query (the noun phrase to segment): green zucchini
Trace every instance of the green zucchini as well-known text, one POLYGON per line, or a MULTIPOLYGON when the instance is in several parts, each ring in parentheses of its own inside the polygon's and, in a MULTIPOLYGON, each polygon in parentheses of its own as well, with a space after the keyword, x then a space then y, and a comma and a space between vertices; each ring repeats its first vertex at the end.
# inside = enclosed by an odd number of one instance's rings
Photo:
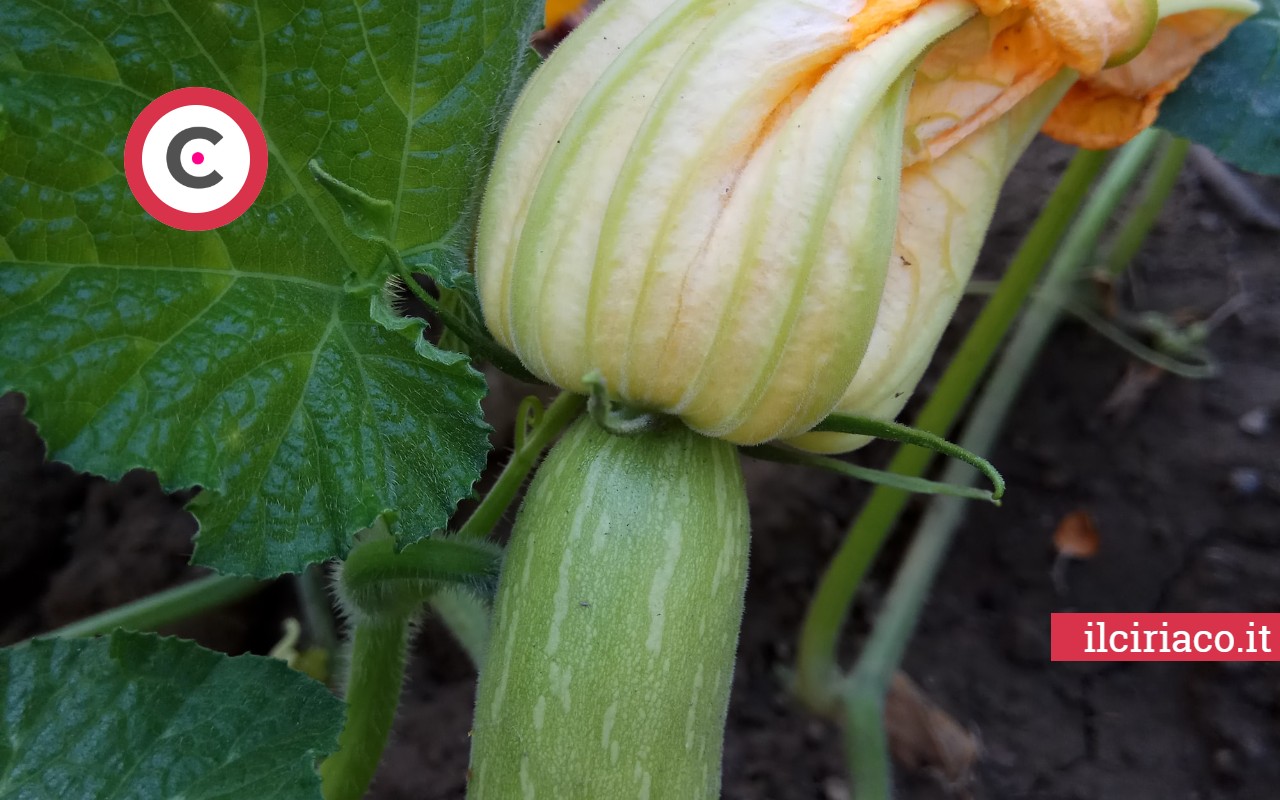
POLYGON ((673 420, 657 430, 627 437, 607 433, 589 419, 581 419, 554 448, 535 477, 517 519, 499 583, 490 651, 479 682, 468 796, 471 800, 603 800, 719 797, 722 741, 746 580, 749 537, 747 502, 736 449, 726 443, 699 436, 673 420))

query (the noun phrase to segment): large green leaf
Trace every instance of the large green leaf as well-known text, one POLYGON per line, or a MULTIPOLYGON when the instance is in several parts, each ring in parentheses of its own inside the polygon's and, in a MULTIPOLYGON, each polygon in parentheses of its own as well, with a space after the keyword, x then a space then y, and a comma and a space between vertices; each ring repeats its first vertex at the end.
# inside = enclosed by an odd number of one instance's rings
POLYGON ((387 263, 384 251, 347 229, 340 206, 307 170, 312 158, 337 179, 393 204, 389 236, 406 260, 436 274, 465 268, 478 196, 501 118, 529 65, 527 38, 541 7, 535 0, 331 0, 211 3, 206 0, 2 0, 0 15, 0 390, 22 390, 54 458, 112 478, 136 466, 156 469, 166 487, 203 486, 196 560, 225 572, 267 576, 346 553, 351 535, 385 510, 399 513, 402 540, 418 539, 442 525, 479 474, 488 445, 479 407, 484 381, 465 361, 422 342, 418 328, 398 332, 378 298, 387 263), (257 115, 267 134, 271 167, 261 197, 245 216, 223 229, 199 234, 173 230, 145 215, 126 187, 121 158, 128 126, 146 103, 175 87, 208 86, 235 95, 257 115))
POLYGON ((1158 123, 1161 127, 1205 145, 1225 159, 1245 169, 1264 174, 1280 174, 1280 0, 1260 0, 1262 11, 1236 28, 1222 45, 1204 57, 1178 90, 1164 102, 1158 123))
POLYGON ((91 640, 40 640, 0 651, 0 797, 6 800, 131 799, 235 800, 253 798, 312 800, 320 797, 316 760, 335 750, 343 716, 342 703, 319 684, 277 660, 255 656, 227 657, 186 641, 118 631, 107 638, 91 640))

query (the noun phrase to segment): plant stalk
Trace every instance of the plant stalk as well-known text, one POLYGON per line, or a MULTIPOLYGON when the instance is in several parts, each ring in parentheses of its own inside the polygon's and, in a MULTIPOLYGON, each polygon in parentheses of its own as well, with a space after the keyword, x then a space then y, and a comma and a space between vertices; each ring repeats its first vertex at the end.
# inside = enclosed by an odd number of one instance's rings
POLYGON ((445 587, 434 594, 429 601, 431 608, 466 652, 477 672, 483 669, 488 654, 491 629, 491 612, 489 604, 473 593, 456 587, 445 587))
POLYGON ((501 552, 496 545, 484 541, 460 540, 455 536, 434 536, 409 545, 397 553, 394 539, 388 536, 367 539, 353 550, 342 567, 338 590, 347 608, 370 617, 396 617, 416 614, 424 603, 444 585, 452 584, 469 587, 483 594, 490 593, 499 571, 501 552))
POLYGON ((1153 165, 1141 189, 1137 202, 1120 225, 1110 243, 1105 264, 1105 274, 1113 279, 1118 277, 1127 269, 1142 247, 1158 219, 1181 174, 1190 149, 1190 141, 1162 132, 1153 165))
POLYGON ((484 499, 456 534, 456 538, 464 540, 484 538, 490 534, 511 505, 528 475, 536 465, 543 451, 581 412, 587 400, 579 395, 563 392, 545 410, 539 423, 523 440, 484 499))
POLYGON ((320 765, 323 800, 360 800, 366 792, 375 774, 388 738, 399 702, 405 671, 410 618, 406 616, 389 616, 384 618, 365 618, 356 623, 350 643, 346 698, 346 717, 339 741, 339 749, 320 765))
POLYGON ((296 576, 296 588, 312 644, 331 654, 336 654, 340 646, 340 641, 334 619, 330 597, 327 588, 328 582, 325 565, 314 564, 307 567, 304 572, 296 576))
MULTIPOLYGON (((967 507, 962 498, 936 497, 929 504, 855 668, 845 684, 848 752, 858 797, 890 797, 892 774, 883 721, 884 702, 890 680, 901 660, 931 588, 967 507)), ((1149 130, 1124 147, 1069 231, 1045 278, 1044 289, 1033 298, 975 407, 959 443, 962 447, 979 454, 990 452, 1009 410, 1062 311, 1058 297, 1069 291, 1092 255, 1106 225, 1151 156, 1159 134, 1149 130)), ((953 462, 944 473, 945 482, 970 485, 975 477, 971 467, 953 462)))
POLYGON ((482 327, 468 323, 448 304, 438 300, 417 282, 415 275, 400 259, 399 255, 388 242, 384 242, 390 257, 400 267, 399 276, 411 293, 437 314, 447 329, 467 346, 472 356, 487 361, 509 375, 527 383, 541 383, 539 379, 527 370, 517 357, 496 343, 482 327))
MULTIPOLYGON (((994 295, 989 299, 914 424, 918 428, 946 437, 999 345, 1109 156, 1102 151, 1081 151, 1076 154, 1030 232, 1026 236, 994 295)), ((856 593, 869 567, 899 517, 910 495, 902 490, 880 486, 873 491, 823 575, 808 610, 800 638, 794 690, 802 701, 819 713, 834 714, 839 698, 840 677, 836 659, 837 642, 856 593)), ((931 452, 901 446, 888 466, 888 471, 915 477, 921 477, 934 457, 931 452)))
MULTIPOLYGON (((371 531, 368 539, 353 549, 344 565, 340 585, 348 610, 354 612, 356 622, 351 639, 346 697, 347 715, 337 751, 320 766, 323 800, 360 800, 375 774, 391 729, 404 680, 410 624, 424 600, 437 595, 441 580, 491 579, 496 571, 496 553, 478 541, 487 537, 510 506, 523 483, 548 444, 581 413, 586 398, 564 392, 545 411, 536 427, 526 436, 483 501, 455 535, 424 540, 398 553, 382 521, 371 531)), ((446 623, 466 623, 457 636, 470 644, 469 651, 483 659, 484 640, 475 633, 478 606, 441 600, 446 623)))
POLYGON ((59 628, 41 636, 64 638, 84 637, 107 633, 117 628, 141 631, 153 630, 218 607, 229 604, 253 594, 265 586, 266 582, 257 579, 237 576, 209 575, 94 615, 59 628))

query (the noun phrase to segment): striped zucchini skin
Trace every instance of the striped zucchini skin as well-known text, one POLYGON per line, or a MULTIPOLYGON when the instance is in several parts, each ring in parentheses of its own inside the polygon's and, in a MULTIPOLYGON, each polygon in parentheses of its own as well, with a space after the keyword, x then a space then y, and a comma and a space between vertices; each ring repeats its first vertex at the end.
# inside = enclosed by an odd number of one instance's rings
POLYGON ((749 526, 746 496, 736 450, 729 444, 697 435, 674 421, 660 431, 627 437, 613 436, 585 418, 572 426, 538 471, 519 514, 498 587, 492 644, 479 683, 468 796, 472 800, 603 800, 719 797, 722 742, 747 572, 749 526))

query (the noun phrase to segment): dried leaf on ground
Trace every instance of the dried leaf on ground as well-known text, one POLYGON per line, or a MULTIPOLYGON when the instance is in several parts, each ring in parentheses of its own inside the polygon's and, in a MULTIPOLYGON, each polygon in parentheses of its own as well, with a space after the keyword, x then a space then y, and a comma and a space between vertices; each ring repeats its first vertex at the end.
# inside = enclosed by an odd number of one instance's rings
POLYGON ((1150 393, 1167 373, 1163 368, 1145 362, 1133 361, 1128 364, 1125 373, 1102 406, 1101 411, 1103 415, 1121 424, 1127 423, 1139 410, 1150 393))
POLYGON ((1067 558, 1084 559, 1092 558, 1098 551, 1100 544, 1100 535, 1094 520, 1089 512, 1081 508, 1064 516, 1054 533, 1053 540, 1054 546, 1059 555, 1067 558))
POLYGON ((885 720, 892 755, 904 767, 934 773, 948 788, 961 788, 971 782, 975 765, 981 753, 979 738, 937 705, 904 672, 897 672, 891 683, 886 701, 885 720))

